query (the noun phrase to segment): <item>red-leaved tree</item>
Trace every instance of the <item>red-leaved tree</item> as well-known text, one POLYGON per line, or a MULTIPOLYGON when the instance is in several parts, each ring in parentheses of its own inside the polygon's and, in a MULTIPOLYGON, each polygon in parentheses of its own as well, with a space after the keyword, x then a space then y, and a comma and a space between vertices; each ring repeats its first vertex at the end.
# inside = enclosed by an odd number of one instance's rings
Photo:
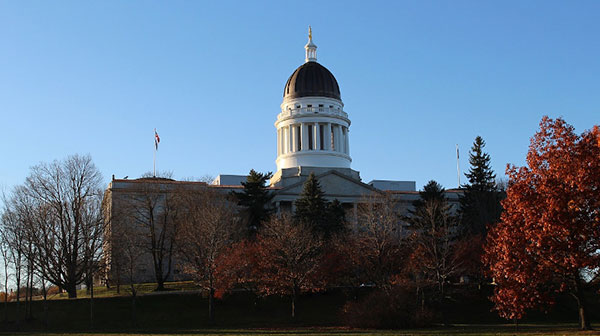
POLYGON ((300 224, 294 223, 289 215, 285 214, 279 216, 274 216, 270 221, 265 223, 263 227, 259 232, 256 243, 256 263, 253 276, 257 291, 262 295, 278 295, 291 297, 291 315, 294 319, 296 315, 296 302, 299 295, 303 293, 320 291, 324 289, 324 276, 321 272, 323 259, 322 255, 323 245, 321 238, 313 234, 311 228, 300 224))
POLYGON ((544 116, 540 124, 540 129, 531 140, 526 167, 508 166, 507 171, 510 180, 506 198, 503 202, 504 211, 499 224, 491 229, 486 242, 484 260, 489 267, 489 274, 498 285, 492 298, 500 315, 506 318, 520 319, 530 309, 546 307, 553 304, 557 294, 566 293, 572 296, 578 305, 580 326, 583 330, 590 327, 586 314, 586 297, 591 294, 599 279, 600 252, 600 131, 597 127, 578 136, 573 127, 560 118, 554 120, 544 116))

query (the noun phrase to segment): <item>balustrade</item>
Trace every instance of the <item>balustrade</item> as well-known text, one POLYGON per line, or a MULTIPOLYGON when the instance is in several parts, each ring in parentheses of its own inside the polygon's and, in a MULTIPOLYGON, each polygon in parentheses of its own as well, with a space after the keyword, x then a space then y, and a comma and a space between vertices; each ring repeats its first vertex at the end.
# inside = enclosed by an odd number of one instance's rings
POLYGON ((327 114, 341 116, 345 118, 349 118, 348 117, 347 113, 340 109, 335 108, 317 107, 319 108, 311 107, 304 107, 300 108, 289 109, 281 112, 278 116, 278 120, 288 117, 304 114, 327 114))

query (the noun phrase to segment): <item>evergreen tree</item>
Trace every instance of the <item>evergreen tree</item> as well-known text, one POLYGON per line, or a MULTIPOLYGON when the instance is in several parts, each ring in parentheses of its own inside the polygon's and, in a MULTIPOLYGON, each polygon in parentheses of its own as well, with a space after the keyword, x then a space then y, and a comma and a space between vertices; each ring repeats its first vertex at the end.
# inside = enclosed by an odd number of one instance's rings
POLYGON ((423 191, 419 191, 420 198, 414 201, 413 205, 415 209, 425 205, 426 201, 435 200, 445 201, 445 190, 440 184, 433 180, 431 180, 424 186, 423 191))
POLYGON ((327 219, 325 215, 327 208, 327 202, 324 198, 324 194, 321 189, 318 181, 313 173, 311 173, 305 182, 300 196, 295 203, 296 208, 294 218, 297 222, 302 223, 317 231, 324 226, 327 219))
POLYGON ((423 191, 419 191, 420 198, 412 202, 414 208, 408 211, 410 215, 406 220, 414 227, 421 229, 428 223, 427 225, 435 225, 443 218, 448 218, 452 217, 450 212, 451 208, 447 201, 445 194, 445 189, 440 184, 433 180, 431 180, 424 186, 423 191))
POLYGON ((328 238, 331 234, 344 232, 346 229, 346 222, 345 211, 342 205, 337 198, 332 201, 328 203, 327 212, 329 218, 328 219, 326 233, 326 238, 328 238))
POLYGON ((336 200, 329 202, 324 198, 324 194, 317 179, 313 173, 311 173, 305 183, 299 198, 295 201, 296 210, 294 216, 294 220, 298 223, 311 227, 314 233, 322 234, 325 238, 329 238, 333 234, 344 230, 345 220, 345 214, 340 202, 336 200))
POLYGON ((252 169, 249 173, 246 182, 241 182, 244 188, 242 192, 231 192, 238 202, 238 205, 242 206, 242 214, 246 221, 249 235, 252 236, 255 234, 262 223, 268 220, 273 210, 271 206, 271 201, 274 196, 267 188, 267 182, 272 176, 272 172, 264 173, 259 173, 252 169))
POLYGON ((491 162, 490 155, 484 152, 485 142, 480 136, 477 136, 471 149, 469 160, 471 166, 468 173, 464 174, 468 179, 468 184, 463 186, 464 192, 460 199, 460 212, 463 224, 472 234, 485 234, 487 225, 495 223, 499 220, 500 214, 502 210, 500 203, 503 194, 499 191, 495 181, 496 176, 491 167, 491 162))
POLYGON ((468 179, 469 183, 466 187, 471 190, 483 191, 488 192, 493 192, 497 191, 497 187, 495 181, 496 176, 490 165, 491 161, 490 155, 484 152, 485 142, 481 136, 477 136, 474 141, 469 157, 469 162, 471 166, 468 173, 464 173, 468 179))

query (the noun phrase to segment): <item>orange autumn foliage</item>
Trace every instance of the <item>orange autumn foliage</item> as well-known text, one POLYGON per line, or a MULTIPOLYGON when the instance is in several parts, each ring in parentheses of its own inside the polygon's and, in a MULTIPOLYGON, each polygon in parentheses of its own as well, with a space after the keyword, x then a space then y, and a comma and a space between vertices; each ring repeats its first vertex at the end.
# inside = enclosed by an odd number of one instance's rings
POLYGON ((510 180, 506 198, 502 203, 505 210, 498 225, 491 228, 486 242, 484 260, 489 268, 489 274, 498 285, 492 298, 500 315, 506 318, 522 318, 527 310, 547 307, 553 304, 557 293, 569 293, 579 304, 580 327, 584 328, 589 325, 585 313, 585 291, 594 285, 593 278, 598 276, 597 272, 589 272, 600 267, 600 169, 600 132, 597 126, 592 130, 579 135, 575 133, 574 128, 563 120, 544 117, 540 124, 540 129, 532 138, 527 157, 527 167, 508 166, 507 171, 510 180))

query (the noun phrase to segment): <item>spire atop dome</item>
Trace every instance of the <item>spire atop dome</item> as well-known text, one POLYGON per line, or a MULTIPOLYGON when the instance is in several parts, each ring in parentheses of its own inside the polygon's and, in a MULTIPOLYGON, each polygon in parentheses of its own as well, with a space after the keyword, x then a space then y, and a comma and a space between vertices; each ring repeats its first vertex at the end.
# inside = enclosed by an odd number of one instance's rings
POLYGON ((316 52, 317 46, 313 43, 312 38, 312 31, 311 26, 309 26, 309 30, 308 37, 309 38, 308 42, 305 46, 306 54, 305 62, 316 62, 317 60, 317 56, 316 52))

